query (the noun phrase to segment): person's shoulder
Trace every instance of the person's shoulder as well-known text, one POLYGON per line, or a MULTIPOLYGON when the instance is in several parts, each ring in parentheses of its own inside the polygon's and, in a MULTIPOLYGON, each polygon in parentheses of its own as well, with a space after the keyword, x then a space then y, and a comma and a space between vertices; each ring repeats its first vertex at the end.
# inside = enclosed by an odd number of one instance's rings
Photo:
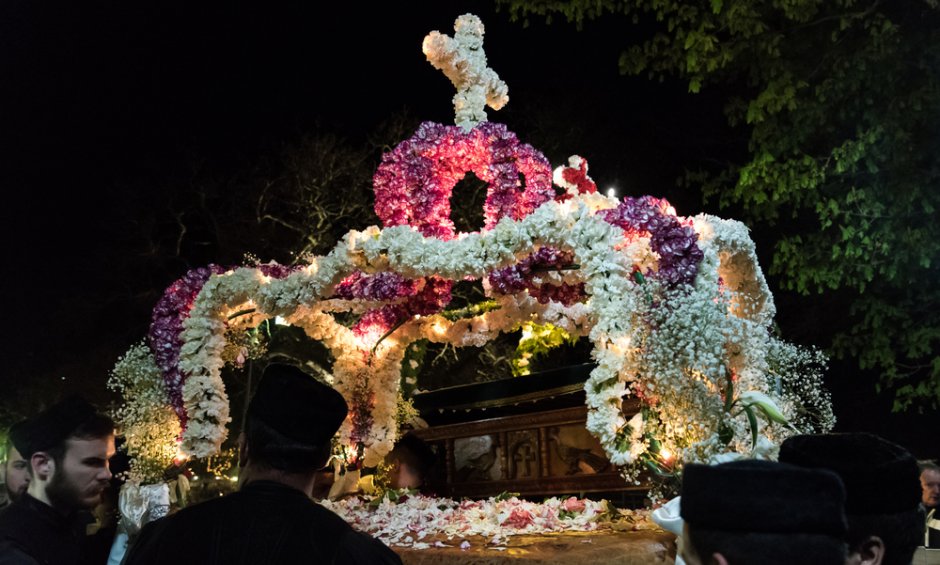
POLYGON ((305 509, 308 515, 318 521, 323 521, 330 522, 344 529, 352 531, 352 527, 342 518, 334 512, 314 500, 310 500, 309 505, 305 505, 305 509))
POLYGON ((161 562, 173 546, 186 546, 194 537, 198 538, 204 530, 226 513, 229 503, 224 496, 220 498, 198 503, 182 509, 175 513, 151 522, 145 525, 130 546, 123 564, 141 565, 161 562))
POLYGON ((24 503, 15 503, 7 506, 0 513, 0 540, 5 540, 18 539, 29 534, 36 529, 35 525, 37 521, 34 513, 24 503))
POLYGON ((19 544, 12 540, 0 540, 0 565, 39 565, 38 561, 27 553, 19 544))
POLYGON ((343 537, 340 542, 337 562, 341 563, 362 564, 378 564, 401 565, 401 559, 395 552, 379 540, 367 534, 350 529, 343 537))
POLYGON ((317 538, 333 540, 336 550, 336 563, 371 565, 400 565, 401 561, 397 554, 376 538, 356 530, 337 514, 312 500, 308 510, 310 524, 316 524, 317 538))
POLYGON ((181 509, 174 513, 152 522, 148 526, 152 525, 159 530, 182 528, 187 528, 194 524, 200 524, 209 523, 214 517, 223 516, 230 512, 232 504, 231 495, 201 502, 181 509))

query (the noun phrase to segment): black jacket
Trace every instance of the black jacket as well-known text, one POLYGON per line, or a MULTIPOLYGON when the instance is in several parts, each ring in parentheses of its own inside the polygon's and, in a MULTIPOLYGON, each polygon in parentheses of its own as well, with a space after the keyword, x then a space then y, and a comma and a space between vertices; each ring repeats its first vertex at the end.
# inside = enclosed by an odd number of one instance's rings
POLYGON ((124 565, 167 564, 231 565, 354 564, 402 564, 398 556, 382 543, 367 535, 355 531, 340 517, 311 500, 300 491, 275 482, 257 481, 246 484, 239 492, 193 506, 147 525, 124 559, 124 565))
POLYGON ((84 538, 83 528, 85 524, 77 515, 65 516, 48 505, 34 498, 28 494, 24 494, 15 502, 0 512, 0 565, 76 565, 82 562, 82 549, 84 538))

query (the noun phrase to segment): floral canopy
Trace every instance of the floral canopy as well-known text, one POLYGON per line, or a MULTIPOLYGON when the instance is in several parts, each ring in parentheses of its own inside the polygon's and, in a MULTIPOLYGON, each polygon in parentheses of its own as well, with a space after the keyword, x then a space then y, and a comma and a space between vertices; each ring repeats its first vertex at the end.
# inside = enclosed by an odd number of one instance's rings
POLYGON ((575 155, 554 171, 546 158, 502 125, 485 121, 484 105, 498 109, 508 101, 506 86, 487 65, 482 47, 483 25, 477 17, 465 14, 456 20, 454 38, 433 31, 424 41, 425 55, 455 83, 456 127, 427 122, 385 156, 374 175, 375 209, 384 226, 349 232, 331 252, 296 266, 208 267, 192 271, 169 287, 155 309, 148 341, 131 349, 115 368, 116 387, 136 390, 119 412, 131 453, 144 465, 146 457, 171 458, 179 451, 198 458, 215 454, 226 437, 230 408, 221 375, 227 332, 254 327, 277 316, 322 343, 333 353, 332 384, 348 401, 351 412, 339 431, 339 441, 366 466, 375 465, 391 450, 399 432, 395 417, 404 351, 419 338, 460 347, 480 346, 526 322, 550 324, 591 340, 596 366, 585 384, 588 412, 587 427, 631 482, 644 469, 673 471, 686 462, 719 460, 743 456, 773 457, 776 445, 791 433, 831 428, 831 410, 820 386, 819 354, 780 341, 771 331, 775 307, 744 224, 707 215, 681 217, 666 201, 648 196, 620 199, 598 193, 584 159, 575 155), (482 230, 458 234, 450 217, 450 191, 469 171, 488 184, 482 230), (489 299, 484 306, 447 313, 452 285, 460 280, 480 280, 489 299), (621 405, 628 396, 641 400, 641 412, 625 415, 621 405), (338 322, 338 313, 357 317, 352 326, 338 322))

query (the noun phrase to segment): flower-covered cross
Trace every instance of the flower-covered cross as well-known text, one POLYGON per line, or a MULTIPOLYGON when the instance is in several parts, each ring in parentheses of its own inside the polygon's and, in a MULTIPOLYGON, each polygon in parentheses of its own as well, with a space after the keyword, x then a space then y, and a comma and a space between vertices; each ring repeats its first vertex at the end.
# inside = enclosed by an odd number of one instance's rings
POLYGON ((508 101, 508 87, 488 65, 482 45, 484 30, 483 22, 476 15, 466 14, 457 18, 454 28, 456 33, 453 38, 433 30, 424 39, 422 49, 432 66, 442 71, 451 81, 458 90, 453 100, 455 108, 455 123, 467 132, 477 124, 486 120, 485 106, 488 105, 495 110, 501 109, 508 101))

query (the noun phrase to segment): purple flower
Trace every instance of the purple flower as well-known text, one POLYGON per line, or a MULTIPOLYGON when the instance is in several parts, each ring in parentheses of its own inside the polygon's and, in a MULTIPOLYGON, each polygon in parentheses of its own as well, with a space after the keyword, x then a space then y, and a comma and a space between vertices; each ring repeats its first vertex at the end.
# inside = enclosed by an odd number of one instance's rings
POLYGON ((684 224, 673 214, 668 212, 670 205, 665 199, 659 199, 649 196, 637 198, 625 197, 617 208, 603 211, 599 213, 604 220, 623 229, 628 236, 636 237, 646 235, 650 236, 650 248, 660 256, 659 268, 656 273, 645 273, 651 277, 656 278, 670 286, 693 283, 698 270, 698 266, 703 258, 703 253, 696 243, 698 236, 690 226, 684 224))
POLYGON ((360 300, 379 301, 390 300, 407 296, 412 296, 416 293, 419 281, 406 279, 398 273, 390 272, 383 272, 372 275, 366 275, 357 270, 341 282, 335 289, 335 295, 340 298, 348 300, 356 299, 360 300))
POLYGON ((360 336, 371 334, 377 334, 381 335, 407 319, 419 315, 423 316, 434 314, 441 311, 451 300, 452 281, 434 277, 430 277, 424 280, 424 286, 418 291, 401 303, 395 304, 390 304, 369 311, 364 314, 353 328, 354 333, 360 336))
POLYGON ((152 312, 152 319, 148 337, 149 344, 157 365, 162 372, 171 404, 180 419, 181 423, 185 428, 186 417, 182 396, 182 386, 185 378, 178 368, 179 354, 182 343, 183 322, 187 319, 196 297, 211 275, 226 272, 226 268, 216 265, 195 269, 188 272, 181 278, 173 282, 165 291, 152 312))
POLYGON ((554 285, 549 283, 535 284, 533 280, 539 270, 555 270, 563 268, 572 264, 574 259, 572 252, 562 251, 552 247, 541 247, 539 250, 515 265, 494 271, 489 274, 489 279, 492 286, 496 291, 502 294, 513 294, 526 290, 543 305, 553 300, 567 306, 580 301, 584 296, 584 283, 572 285, 565 283, 554 285))

